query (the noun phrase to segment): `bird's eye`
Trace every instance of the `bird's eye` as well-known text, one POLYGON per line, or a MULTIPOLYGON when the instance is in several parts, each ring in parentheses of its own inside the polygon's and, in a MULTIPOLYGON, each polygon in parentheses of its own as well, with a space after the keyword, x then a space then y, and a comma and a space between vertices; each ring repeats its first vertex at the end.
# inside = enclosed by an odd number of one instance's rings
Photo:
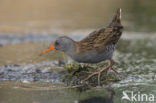
POLYGON ((57 41, 56 40, 55 45, 59 45, 59 42, 57 41))

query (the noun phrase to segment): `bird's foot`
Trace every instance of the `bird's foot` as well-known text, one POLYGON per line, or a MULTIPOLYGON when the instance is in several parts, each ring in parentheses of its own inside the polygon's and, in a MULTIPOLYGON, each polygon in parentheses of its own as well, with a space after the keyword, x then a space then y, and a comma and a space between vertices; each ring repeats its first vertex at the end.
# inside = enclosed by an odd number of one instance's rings
POLYGON ((117 68, 115 68, 111 67, 113 68, 109 68, 117 74, 121 74, 119 72, 115 70, 117 68))
POLYGON ((96 75, 98 75, 98 84, 100 87, 100 81, 101 73, 105 71, 108 71, 110 67, 109 66, 97 72, 91 72, 93 73, 89 72, 87 73, 91 73, 88 77, 81 81, 82 84, 83 82, 88 80, 92 77, 96 75))
POLYGON ((108 72, 109 69, 113 71, 118 74, 120 74, 112 67, 114 63, 113 60, 110 60, 109 65, 103 69, 97 72, 89 72, 87 73, 91 73, 88 77, 81 81, 82 84, 83 82, 88 80, 92 77, 96 75, 98 75, 98 84, 100 87, 100 81, 101 73, 105 71, 108 72))

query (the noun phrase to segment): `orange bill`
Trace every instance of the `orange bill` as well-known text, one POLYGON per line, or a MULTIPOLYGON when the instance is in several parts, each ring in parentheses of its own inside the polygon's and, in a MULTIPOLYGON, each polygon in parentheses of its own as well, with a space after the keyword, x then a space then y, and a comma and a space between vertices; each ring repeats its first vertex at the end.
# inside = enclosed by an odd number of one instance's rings
POLYGON ((53 44, 52 46, 41 53, 41 55, 43 55, 55 49, 55 46, 53 44))

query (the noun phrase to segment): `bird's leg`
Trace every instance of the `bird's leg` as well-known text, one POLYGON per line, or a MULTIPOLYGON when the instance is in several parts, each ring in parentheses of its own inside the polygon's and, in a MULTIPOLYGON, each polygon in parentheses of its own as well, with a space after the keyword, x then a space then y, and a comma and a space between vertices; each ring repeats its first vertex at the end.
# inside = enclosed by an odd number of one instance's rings
POLYGON ((111 71, 112 69, 115 73, 119 74, 120 73, 116 71, 115 68, 111 68, 111 71))
POLYGON ((102 72, 109 70, 110 67, 111 69, 114 63, 115 62, 111 59, 110 58, 108 65, 109 66, 107 66, 103 69, 97 72, 95 72, 91 74, 86 78, 83 80, 81 81, 83 82, 91 78, 92 76, 97 75, 98 75, 98 85, 100 85, 100 77, 102 72))
POLYGON ((98 84, 100 87, 100 76, 102 72, 106 71, 106 72, 110 69, 111 69, 114 64, 114 61, 111 59, 110 58, 108 65, 109 66, 107 66, 103 69, 98 72, 98 84))
POLYGON ((108 69, 110 69, 116 73, 119 74, 119 72, 115 70, 116 69, 112 67, 114 64, 114 62, 111 58, 110 63, 112 63, 112 66, 108 69))

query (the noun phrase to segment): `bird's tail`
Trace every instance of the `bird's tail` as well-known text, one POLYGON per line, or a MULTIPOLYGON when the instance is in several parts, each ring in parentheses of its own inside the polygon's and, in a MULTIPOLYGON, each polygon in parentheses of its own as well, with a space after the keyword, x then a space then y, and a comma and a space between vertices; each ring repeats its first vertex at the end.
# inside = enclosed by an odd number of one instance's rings
POLYGON ((121 8, 118 8, 114 16, 112 21, 109 25, 108 27, 121 26, 122 26, 121 23, 121 8))

